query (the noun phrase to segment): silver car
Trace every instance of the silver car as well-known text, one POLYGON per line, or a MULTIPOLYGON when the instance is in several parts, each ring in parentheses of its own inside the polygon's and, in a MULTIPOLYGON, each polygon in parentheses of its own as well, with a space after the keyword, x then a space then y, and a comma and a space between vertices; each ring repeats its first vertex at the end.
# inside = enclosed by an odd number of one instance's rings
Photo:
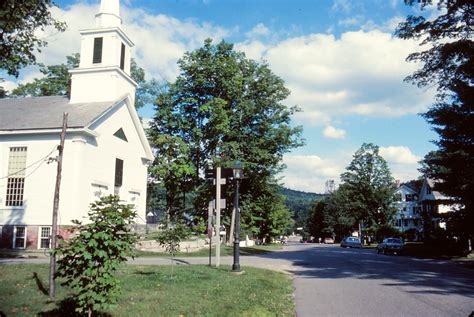
POLYGON ((389 253, 396 254, 400 254, 403 252, 404 246, 403 240, 399 238, 387 238, 383 240, 383 242, 378 244, 376 249, 378 254, 379 253, 387 254, 389 253))
POLYGON ((359 238, 350 236, 345 238, 341 241, 340 246, 346 248, 346 247, 353 248, 362 248, 361 240, 359 238))

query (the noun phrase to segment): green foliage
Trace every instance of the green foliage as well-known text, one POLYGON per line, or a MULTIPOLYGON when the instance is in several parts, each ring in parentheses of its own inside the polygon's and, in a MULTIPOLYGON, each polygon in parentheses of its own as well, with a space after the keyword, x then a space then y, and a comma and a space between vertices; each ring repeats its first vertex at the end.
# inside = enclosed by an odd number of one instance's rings
POLYGON ((59 32, 66 30, 66 23, 55 20, 52 16, 50 10, 53 5, 53 1, 49 0, 24 0, 20 1, 14 0, 3 0, 0 4, 0 69, 4 70, 10 75, 18 77, 20 68, 36 63, 35 51, 41 52, 41 48, 47 45, 46 39, 36 36, 38 30, 44 30, 48 27, 52 27, 59 32))
MULTIPOLYGON (((188 192, 192 192, 194 196, 194 218, 207 216, 207 204, 213 194, 212 186, 206 184, 200 177, 204 168, 211 164, 215 166, 231 167, 237 158, 243 162, 246 179, 242 185, 242 204, 246 208, 242 215, 243 223, 252 231, 261 233, 255 224, 268 223, 269 228, 263 230, 265 235, 283 230, 274 226, 286 225, 286 221, 289 211, 280 203, 272 184, 274 175, 283 168, 281 162, 282 156, 292 148, 302 145, 300 127, 291 127, 291 117, 298 108, 288 108, 281 102, 290 94, 280 77, 275 76, 266 64, 260 64, 246 58, 244 54, 233 49, 233 45, 223 41, 213 45, 211 40, 206 40, 203 47, 187 53, 178 62, 181 72, 176 81, 158 96, 156 103, 156 113, 149 134, 150 140, 157 152, 156 159, 151 170, 154 177, 164 184, 167 192, 166 199, 167 210, 172 214, 183 212, 187 207, 181 197, 188 192), (269 202, 275 198, 278 204, 275 209, 269 202)), ((223 216, 224 224, 229 219, 231 210, 229 205, 223 216)), ((231 202, 233 195, 230 185, 225 196, 231 202)))
MULTIPOLYGON (((400 37, 406 39, 421 39, 421 45, 425 50, 411 54, 406 58, 410 61, 421 62, 422 67, 405 80, 422 87, 436 86, 438 91, 437 101, 423 116, 433 127, 439 136, 439 140, 434 143, 439 147, 425 156, 421 170, 427 177, 437 180, 434 188, 452 199, 462 207, 448 218, 451 222, 450 226, 460 235, 474 235, 474 230, 471 225, 474 221, 474 128, 474 105, 472 96, 474 95, 474 70, 473 63, 474 49, 472 21, 474 20, 474 2, 465 0, 441 0, 436 2, 440 13, 432 16, 431 21, 422 16, 408 16, 406 21, 400 24, 396 33, 400 37)), ((432 4, 432 0, 421 1, 406 0, 406 4, 419 6, 423 10, 427 5, 432 4)))
POLYGON ((324 199, 326 195, 299 191, 281 187, 280 190, 281 194, 285 197, 285 204, 289 210, 293 213, 293 218, 295 222, 294 227, 303 227, 315 202, 324 199))
POLYGON ((381 242, 384 238, 391 237, 400 237, 402 236, 401 232, 390 224, 385 224, 378 227, 376 232, 375 234, 377 242, 381 242))
POLYGON ((342 183, 337 190, 332 193, 324 200, 315 204, 310 213, 305 227, 307 232, 316 237, 334 237, 338 240, 359 229, 359 223, 363 223, 363 233, 371 235, 380 228, 388 226, 396 211, 393 206, 395 189, 394 182, 386 162, 379 154, 378 146, 364 143, 356 152, 352 161, 341 176, 342 183))
POLYGON ((388 223, 392 218, 395 212, 393 206, 394 194, 395 190, 394 181, 386 161, 379 154, 379 149, 377 145, 364 143, 359 150, 357 150, 350 164, 341 176, 342 184, 339 190, 339 194, 344 196, 345 203, 344 208, 358 221, 364 221, 366 226, 379 225, 388 223))
POLYGON ((270 242, 270 238, 289 233, 293 227, 292 215, 288 210, 284 203, 284 198, 279 192, 279 188, 275 186, 264 186, 259 193, 254 192, 251 197, 245 196, 241 205, 242 225, 242 232, 258 238, 262 241, 266 242, 270 242))
POLYGON ((165 247, 166 252, 170 254, 173 258, 180 250, 180 242, 187 238, 190 234, 190 230, 189 230, 188 226, 183 223, 178 221, 172 224, 167 224, 165 221, 165 229, 159 232, 157 239, 161 246, 165 247))
POLYGON ((113 274, 132 252, 137 238, 130 230, 130 226, 137 215, 130 205, 122 205, 117 196, 107 196, 92 204, 88 214, 90 223, 83 224, 76 220, 77 236, 66 242, 62 242, 54 252, 59 257, 56 277, 63 278, 62 284, 69 286, 77 292, 76 298, 78 306, 76 310, 80 313, 84 313, 106 309, 115 302, 119 292, 119 287, 117 279, 113 274))
POLYGON ((40 72, 46 77, 39 78, 35 78, 33 82, 18 85, 12 92, 10 96, 20 96, 24 97, 29 96, 47 96, 68 95, 70 90, 70 82, 71 76, 69 73, 70 70, 79 66, 80 57, 78 53, 66 57, 67 60, 65 64, 46 66, 43 64, 38 64, 40 67, 40 72))

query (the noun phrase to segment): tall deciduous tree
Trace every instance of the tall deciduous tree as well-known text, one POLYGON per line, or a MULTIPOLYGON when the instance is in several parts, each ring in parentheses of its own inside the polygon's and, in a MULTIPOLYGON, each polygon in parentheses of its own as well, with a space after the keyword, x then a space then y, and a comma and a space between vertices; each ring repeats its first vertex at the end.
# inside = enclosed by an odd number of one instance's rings
POLYGON ((352 161, 341 176, 342 184, 338 191, 343 193, 345 197, 345 207, 357 221, 363 221, 366 226, 376 226, 388 223, 392 218, 395 212, 393 205, 394 194, 395 190, 394 181, 386 161, 379 154, 379 147, 370 143, 364 143, 355 153, 352 161))
POLYGON ((53 1, 49 0, 2 0, 0 4, 0 68, 6 71, 9 75, 18 76, 21 68, 36 62, 35 51, 40 52, 42 47, 46 46, 47 42, 36 34, 36 31, 45 29, 46 27, 51 26, 58 31, 65 31, 66 24, 57 20, 52 17, 50 10, 53 5, 53 1))
POLYGON ((68 71, 79 66, 80 55, 77 53, 66 57, 66 64, 53 65, 47 66, 41 63, 39 64, 40 68, 40 72, 45 76, 41 78, 35 78, 32 82, 21 84, 11 92, 10 96, 20 96, 24 97, 29 96, 47 96, 68 95, 70 88, 70 79, 71 77, 68 71))
MULTIPOLYGON (((272 177, 282 168, 281 160, 283 155, 292 148, 301 145, 301 128, 291 126, 291 116, 298 109, 286 107, 282 102, 289 94, 282 80, 271 72, 267 64, 260 64, 246 58, 244 54, 233 49, 233 45, 225 42, 213 44, 211 40, 206 40, 203 47, 187 53, 178 62, 181 72, 175 82, 169 85, 168 90, 157 97, 156 112, 150 135, 153 144, 161 144, 159 136, 168 135, 170 140, 164 148, 157 147, 157 157, 166 156, 169 146, 186 151, 190 160, 183 162, 186 175, 181 175, 174 172, 173 165, 179 161, 170 157, 168 171, 175 174, 174 178, 181 178, 182 188, 186 182, 194 190, 203 183, 199 176, 205 166, 211 163, 223 166, 232 166, 234 160, 239 159, 243 162, 247 179, 242 187, 243 203, 243 223, 255 223, 248 218, 256 210, 255 203, 264 211, 260 214, 270 219, 271 208, 264 197, 253 194, 273 195, 274 191, 265 187, 272 181, 272 177), (189 171, 190 163, 194 171, 189 171)), ((163 164, 157 161, 157 165, 163 164)))
POLYGON ((406 21, 400 24, 396 33, 400 38, 421 40, 421 46, 426 50, 410 54, 406 60, 420 62, 423 66, 405 80, 422 87, 434 85, 438 88, 437 102, 423 116, 433 127, 439 136, 439 140, 434 142, 438 146, 437 150, 429 153, 425 156, 421 170, 425 175, 436 180, 435 189, 452 198, 459 203, 460 209, 452 216, 456 221, 458 233, 474 235, 474 229, 471 225, 474 221, 474 67, 474 44, 473 40, 474 2, 467 0, 425 0, 421 1, 405 0, 405 4, 419 6, 422 10, 431 5, 437 4, 440 13, 429 21, 422 16, 409 16, 406 21))

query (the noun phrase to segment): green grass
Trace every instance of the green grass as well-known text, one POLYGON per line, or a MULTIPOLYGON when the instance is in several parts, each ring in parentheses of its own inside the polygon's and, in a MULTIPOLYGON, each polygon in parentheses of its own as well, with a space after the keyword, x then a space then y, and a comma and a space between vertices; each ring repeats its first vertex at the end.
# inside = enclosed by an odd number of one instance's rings
MULTIPOLYGON (((121 283, 122 292, 117 305, 111 310, 102 312, 104 316, 258 316, 294 316, 293 290, 291 278, 286 274, 255 268, 245 267, 242 276, 230 273, 230 267, 212 268, 205 266, 191 266, 179 265, 173 267, 173 276, 170 266, 124 266, 118 273, 121 283)), ((0 311, 9 316, 72 316, 71 290, 57 285, 57 303, 50 302, 47 295, 48 282, 48 265, 25 264, 23 265, 1 265, 0 270, 0 311)))
MULTIPOLYGON (((280 244, 268 244, 264 245, 256 245, 252 247, 240 247, 240 255, 249 255, 262 254, 269 253, 276 250, 280 250, 284 247, 280 244)), ((205 257, 209 255, 209 248, 205 248, 198 251, 192 252, 179 252, 175 257, 205 257)), ((137 256, 158 256, 169 257, 168 253, 159 252, 143 251, 137 251, 137 256)), ((233 246, 229 246, 223 245, 221 248, 221 256, 233 256, 233 246)), ((215 246, 212 249, 212 255, 215 256, 215 246)))

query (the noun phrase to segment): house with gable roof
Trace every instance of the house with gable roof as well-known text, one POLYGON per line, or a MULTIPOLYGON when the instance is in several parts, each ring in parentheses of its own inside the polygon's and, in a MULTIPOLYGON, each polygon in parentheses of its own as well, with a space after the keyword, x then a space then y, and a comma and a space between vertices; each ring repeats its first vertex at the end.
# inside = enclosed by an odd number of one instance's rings
POLYGON ((69 113, 63 156, 63 163, 58 222, 61 235, 74 219, 85 220, 90 203, 104 195, 116 194, 126 203, 133 204, 138 212, 137 223, 145 223, 147 167, 155 159, 134 106, 136 84, 130 75, 131 48, 134 44, 121 28, 122 21, 119 10, 119 0, 102 0, 94 28, 81 31, 81 56, 79 68, 71 70, 71 98, 61 96, 0 99, 0 247, 18 249, 44 249, 50 247, 50 243, 53 203, 57 166, 54 159, 58 154, 57 148, 59 144, 63 113, 69 113))
POLYGON ((404 233, 410 231, 414 232, 414 239, 417 240, 421 238, 421 234, 423 230, 423 225, 420 205, 419 204, 419 193, 415 187, 408 183, 405 183, 398 186, 395 192, 396 198, 395 207, 397 211, 394 217, 394 226, 404 233))

